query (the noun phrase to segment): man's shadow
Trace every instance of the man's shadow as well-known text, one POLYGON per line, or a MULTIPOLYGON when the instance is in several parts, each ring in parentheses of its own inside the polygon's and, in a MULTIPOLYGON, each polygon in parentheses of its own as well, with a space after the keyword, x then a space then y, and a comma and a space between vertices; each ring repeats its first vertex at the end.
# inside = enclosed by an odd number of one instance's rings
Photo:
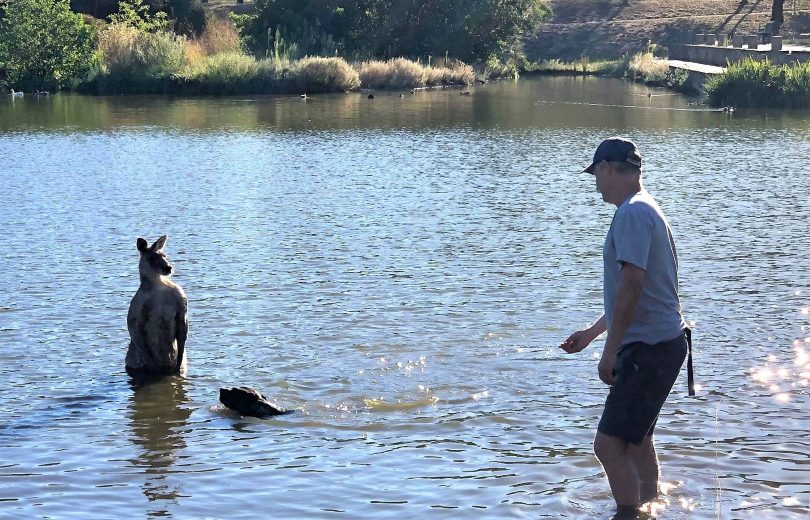
POLYGON ((130 385, 133 390, 128 412, 132 442, 141 451, 131 463, 134 468, 141 469, 144 477, 142 488, 144 494, 149 502, 158 508, 149 512, 149 516, 162 516, 168 514, 168 509, 172 504, 176 505, 182 495, 178 478, 172 478, 179 453, 183 451, 187 446, 184 434, 191 411, 186 391, 186 380, 180 376, 162 376, 162 377, 130 379, 130 385))

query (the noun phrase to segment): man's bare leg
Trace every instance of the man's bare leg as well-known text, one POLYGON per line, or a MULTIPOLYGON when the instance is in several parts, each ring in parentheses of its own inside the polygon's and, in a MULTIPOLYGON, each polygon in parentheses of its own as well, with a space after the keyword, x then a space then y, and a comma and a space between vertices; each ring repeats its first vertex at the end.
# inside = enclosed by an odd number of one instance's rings
POLYGON ((639 476, 628 447, 628 443, 620 439, 598 432, 594 441, 594 451, 605 471, 615 500, 619 511, 638 508, 640 501, 640 489, 639 476))
POLYGON ((639 480, 640 485, 639 489, 640 499, 640 503, 645 503, 654 500, 658 495, 659 467, 653 439, 652 435, 645 437, 641 445, 638 446, 628 443, 628 449, 633 461, 639 480))

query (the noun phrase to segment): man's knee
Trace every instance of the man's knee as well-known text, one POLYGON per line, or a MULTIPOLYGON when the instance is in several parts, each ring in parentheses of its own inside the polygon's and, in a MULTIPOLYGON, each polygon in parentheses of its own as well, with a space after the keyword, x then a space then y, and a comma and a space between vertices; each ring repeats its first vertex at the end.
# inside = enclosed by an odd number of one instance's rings
POLYGON ((603 462, 625 457, 627 453, 627 444, 624 440, 610 436, 598 431, 593 444, 594 452, 598 459, 603 462))

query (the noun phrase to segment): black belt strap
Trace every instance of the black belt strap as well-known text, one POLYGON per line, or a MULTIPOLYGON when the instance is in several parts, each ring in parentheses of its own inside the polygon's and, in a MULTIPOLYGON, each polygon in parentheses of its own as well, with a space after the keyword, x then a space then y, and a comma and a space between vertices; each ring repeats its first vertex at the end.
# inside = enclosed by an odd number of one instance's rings
POLYGON ((688 349, 687 367, 688 385, 688 396, 695 396, 695 389, 693 368, 692 353, 692 332, 690 328, 685 328, 685 333, 687 341, 688 349))

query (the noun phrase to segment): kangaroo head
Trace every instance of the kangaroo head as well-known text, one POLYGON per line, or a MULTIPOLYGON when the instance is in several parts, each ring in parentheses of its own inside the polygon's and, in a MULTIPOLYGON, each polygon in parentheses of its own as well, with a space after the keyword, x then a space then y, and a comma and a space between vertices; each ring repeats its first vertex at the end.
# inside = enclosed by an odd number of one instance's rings
POLYGON ((137 248, 140 253, 139 272, 141 278, 151 278, 170 275, 172 271, 172 267, 169 263, 165 253, 162 250, 168 237, 164 235, 154 242, 152 246, 148 246, 148 242, 144 239, 139 237, 137 240, 137 248))

